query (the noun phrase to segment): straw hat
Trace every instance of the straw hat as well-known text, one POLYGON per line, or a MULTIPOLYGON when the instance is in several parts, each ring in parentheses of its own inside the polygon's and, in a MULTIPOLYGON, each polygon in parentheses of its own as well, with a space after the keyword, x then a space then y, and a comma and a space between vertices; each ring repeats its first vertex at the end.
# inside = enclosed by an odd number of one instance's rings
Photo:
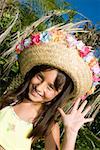
MULTIPOLYGON (((91 88, 92 82, 92 74, 88 65, 80 56, 78 51, 74 45, 70 46, 68 46, 68 44, 66 41, 66 37, 64 33, 60 31, 57 31, 57 33, 53 32, 52 33, 48 31, 47 33, 46 31, 46 37, 49 33, 50 37, 49 38, 50 40, 45 39, 45 41, 41 40, 44 38, 42 37, 41 39, 41 34, 45 34, 43 33, 39 33, 39 37, 38 42, 27 48, 27 45, 26 48, 21 53, 19 58, 20 68, 21 72, 23 76, 35 66, 38 65, 45 64, 53 66, 63 71, 68 75, 69 75, 72 80, 74 84, 74 89, 71 95, 70 94, 71 99, 73 97, 77 98, 82 96, 91 88), (54 35, 57 34, 57 36, 54 35)), ((38 34, 34 35, 33 34, 34 40, 38 35, 38 34)), ((24 47, 27 42, 25 40, 24 45, 24 47)), ((31 38, 32 40, 32 37, 31 38)))

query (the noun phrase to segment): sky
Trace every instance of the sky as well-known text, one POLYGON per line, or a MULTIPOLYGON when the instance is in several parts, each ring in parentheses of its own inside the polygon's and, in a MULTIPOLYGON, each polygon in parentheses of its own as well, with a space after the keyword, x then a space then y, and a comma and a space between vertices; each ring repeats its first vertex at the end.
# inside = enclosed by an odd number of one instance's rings
MULTIPOLYGON (((68 2, 72 5, 70 6, 72 10, 73 9, 74 9, 83 15, 88 19, 92 21, 93 24, 100 24, 100 0, 66 0, 64 1, 68 2)), ((19 0, 20 2, 24 2, 26 0, 19 0)), ((78 17, 76 15, 76 18, 81 17, 78 15, 78 17)), ((63 0, 61 0, 63 1, 65 0, 63 0)))
POLYGON ((81 13, 86 17, 94 23, 92 24, 96 24, 100 23, 100 0, 65 0, 71 4, 71 8, 74 9, 80 13, 81 13))

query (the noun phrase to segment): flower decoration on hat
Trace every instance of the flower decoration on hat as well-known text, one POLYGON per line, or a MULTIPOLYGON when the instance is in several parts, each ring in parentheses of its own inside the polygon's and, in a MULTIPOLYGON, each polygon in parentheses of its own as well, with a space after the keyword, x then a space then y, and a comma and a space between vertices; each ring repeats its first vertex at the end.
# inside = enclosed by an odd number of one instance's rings
MULTIPOLYGON (((66 41, 66 47, 70 47, 69 48, 75 47, 79 53, 79 56, 87 63, 90 68, 91 72, 92 70, 93 79, 93 83, 91 88, 86 94, 87 96, 93 93, 96 88, 96 87, 99 83, 100 79, 100 70, 98 62, 98 59, 97 59, 94 51, 91 46, 86 46, 81 40, 77 40, 73 34, 67 34, 67 32, 65 36, 65 32, 64 32, 60 30, 51 30, 49 31, 45 31, 40 33, 34 34, 33 34, 29 37, 21 41, 16 47, 16 53, 19 54, 25 49, 26 49, 32 46, 41 44, 42 43, 47 43, 51 41, 56 42, 58 42, 62 40, 66 41)), ((83 98, 85 97, 86 99, 86 96, 85 96, 81 98, 85 99, 83 98)))
MULTIPOLYGON (((87 63, 90 68, 91 72, 92 70, 93 79, 93 83, 91 89, 87 92, 87 96, 93 93, 95 90, 97 85, 99 84, 100 80, 100 69, 99 65, 98 60, 94 54, 95 53, 94 49, 93 51, 91 46, 86 46, 83 42, 79 40, 79 41, 74 37, 71 35, 67 35, 67 40, 69 47, 75 46, 79 52, 80 58, 81 56, 86 63, 87 63)), ((87 97, 85 96, 83 96, 82 99, 84 99, 87 97)))

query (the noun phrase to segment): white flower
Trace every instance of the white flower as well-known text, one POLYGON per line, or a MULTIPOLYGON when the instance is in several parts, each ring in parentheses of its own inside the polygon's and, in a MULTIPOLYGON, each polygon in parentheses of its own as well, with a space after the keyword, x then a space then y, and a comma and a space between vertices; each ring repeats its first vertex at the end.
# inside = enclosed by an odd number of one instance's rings
POLYGON ((29 39, 25 39, 24 42, 24 47, 29 47, 29 46, 31 42, 31 38, 27 38, 29 39))
POLYGON ((81 41, 77 41, 76 46, 77 44, 77 49, 82 51, 83 50, 84 51, 83 47, 86 45, 81 41))
POLYGON ((66 37, 68 43, 70 47, 75 46, 76 46, 77 42, 79 42, 75 39, 76 38, 71 35, 67 35, 67 39, 66 37))
POLYGON ((89 54, 88 53, 86 57, 84 57, 84 59, 85 61, 89 63, 94 57, 93 53, 91 51, 89 54))

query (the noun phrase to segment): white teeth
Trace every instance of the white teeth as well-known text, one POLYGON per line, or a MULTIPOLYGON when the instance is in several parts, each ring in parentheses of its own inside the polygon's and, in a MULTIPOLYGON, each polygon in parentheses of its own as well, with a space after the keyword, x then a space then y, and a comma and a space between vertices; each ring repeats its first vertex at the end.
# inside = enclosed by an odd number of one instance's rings
POLYGON ((36 92, 36 94, 42 97, 44 96, 41 96, 35 89, 33 85, 32 88, 31 92, 36 92))
POLYGON ((36 95, 42 96, 39 94, 39 93, 34 90, 32 90, 33 94, 35 91, 36 95))

